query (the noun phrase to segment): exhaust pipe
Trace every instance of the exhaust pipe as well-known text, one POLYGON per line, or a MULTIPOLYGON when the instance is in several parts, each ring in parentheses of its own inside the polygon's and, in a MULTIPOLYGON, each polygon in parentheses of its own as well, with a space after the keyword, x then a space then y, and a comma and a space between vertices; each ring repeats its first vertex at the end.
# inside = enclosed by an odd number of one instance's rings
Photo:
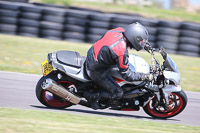
POLYGON ((82 102, 81 98, 78 97, 73 94, 67 90, 63 87, 56 84, 57 83, 49 78, 47 79, 43 82, 42 87, 44 90, 47 90, 52 93, 61 97, 62 98, 67 100, 74 104, 78 104, 82 103, 82 102))

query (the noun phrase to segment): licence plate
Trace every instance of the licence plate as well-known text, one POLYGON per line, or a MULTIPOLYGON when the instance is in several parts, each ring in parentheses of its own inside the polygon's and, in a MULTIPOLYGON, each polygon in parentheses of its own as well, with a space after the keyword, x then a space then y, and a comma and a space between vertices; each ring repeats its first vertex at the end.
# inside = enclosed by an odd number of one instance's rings
POLYGON ((55 69, 53 67, 52 65, 48 63, 48 59, 46 60, 42 63, 42 71, 44 76, 46 76, 55 69))

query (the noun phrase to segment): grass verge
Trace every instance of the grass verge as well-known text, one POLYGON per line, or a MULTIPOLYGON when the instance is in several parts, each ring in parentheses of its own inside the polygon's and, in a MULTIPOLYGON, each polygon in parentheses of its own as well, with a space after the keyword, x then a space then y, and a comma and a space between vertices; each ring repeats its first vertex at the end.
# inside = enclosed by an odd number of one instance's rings
MULTIPOLYGON (((27 73, 38 74, 42 74, 41 69, 41 63, 47 58, 47 54, 53 52, 60 50, 65 50, 76 51, 80 52, 80 54, 85 56, 87 54, 87 50, 91 47, 91 44, 85 44, 75 43, 63 41, 56 41, 44 39, 36 38, 24 37, 20 36, 6 35, 0 34, 0 47, 1 51, 0 58, 0 70, 3 71, 9 71, 27 73)), ((200 77, 199 78, 200 72, 200 58, 177 55, 170 55, 174 60, 177 64, 180 70, 181 74, 181 86, 182 86, 184 90, 191 91, 196 91, 200 92, 200 81, 199 83, 200 77)), ((150 57, 148 53, 143 51, 141 52, 137 52, 134 50, 128 50, 132 53, 134 53, 143 57, 144 58, 148 61, 150 60, 150 57)), ((160 55, 159 58, 161 58, 160 55)))
POLYGON ((89 116, 85 115, 56 112, 37 111, 31 110, 18 109, 4 108, 0 108, 0 132, 7 133, 18 133, 18 132, 22 133, 43 132, 64 133, 68 132, 73 133, 116 133, 149 132, 162 133, 176 132, 185 133, 191 132, 196 133, 200 132, 200 127, 196 127, 184 125, 172 124, 145 121, 133 120, 131 119, 100 116, 89 116))

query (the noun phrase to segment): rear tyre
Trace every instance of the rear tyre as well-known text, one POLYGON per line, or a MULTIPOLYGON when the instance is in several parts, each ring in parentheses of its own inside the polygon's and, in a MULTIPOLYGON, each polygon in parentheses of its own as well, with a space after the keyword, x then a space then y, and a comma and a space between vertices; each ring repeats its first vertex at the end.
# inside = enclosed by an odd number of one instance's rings
POLYGON ((154 98, 144 107, 143 108, 146 113, 151 116, 155 118, 169 118, 177 115, 183 111, 187 104, 187 97, 184 91, 179 91, 181 92, 174 92, 169 95, 169 101, 168 110, 163 110, 165 109, 161 106, 154 107, 151 105, 155 102, 152 102, 157 98, 154 98))
POLYGON ((41 85, 44 81, 45 79, 49 78, 55 81, 59 84, 66 88, 69 88, 70 86, 74 86, 74 84, 68 81, 57 80, 56 74, 52 73, 48 75, 44 77, 44 76, 39 80, 36 86, 36 96, 39 101, 44 105, 50 108, 59 109, 63 109, 69 107, 73 105, 71 102, 64 100, 61 98, 47 91, 42 89, 41 85))

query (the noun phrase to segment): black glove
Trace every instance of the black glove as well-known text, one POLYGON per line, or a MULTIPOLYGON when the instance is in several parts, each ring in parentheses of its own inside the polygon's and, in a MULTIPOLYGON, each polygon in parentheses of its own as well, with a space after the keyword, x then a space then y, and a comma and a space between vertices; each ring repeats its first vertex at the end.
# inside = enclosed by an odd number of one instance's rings
POLYGON ((151 74, 144 74, 144 77, 143 75, 142 80, 151 81, 154 79, 154 74, 150 73, 151 74))
POLYGON ((150 82, 148 82, 145 84, 145 88, 155 92, 158 92, 159 90, 159 89, 158 85, 154 85, 150 82))

